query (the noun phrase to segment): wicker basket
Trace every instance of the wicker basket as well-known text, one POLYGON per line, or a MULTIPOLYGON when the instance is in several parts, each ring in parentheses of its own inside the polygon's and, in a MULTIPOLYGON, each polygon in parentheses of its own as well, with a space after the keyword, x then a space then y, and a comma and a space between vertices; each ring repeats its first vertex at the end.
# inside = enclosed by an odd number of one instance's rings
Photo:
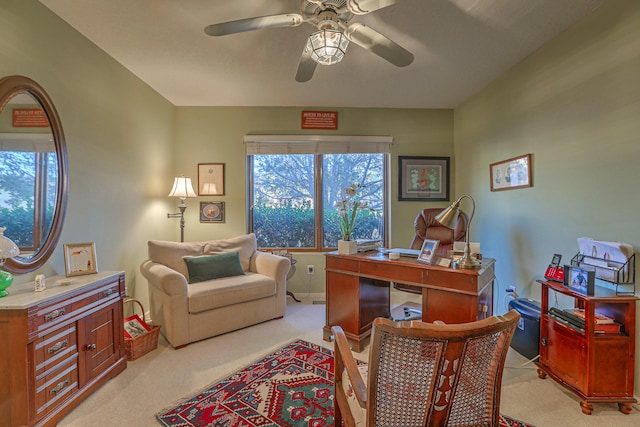
MULTIPOLYGON (((127 355, 127 360, 131 361, 143 356, 149 352, 157 348, 159 332, 161 327, 158 325, 149 324, 150 331, 134 338, 124 338, 126 357, 127 355)), ((133 299, 128 299, 123 302, 125 303, 132 302, 137 304, 142 312, 142 316, 144 319, 144 309, 140 301, 133 299)))

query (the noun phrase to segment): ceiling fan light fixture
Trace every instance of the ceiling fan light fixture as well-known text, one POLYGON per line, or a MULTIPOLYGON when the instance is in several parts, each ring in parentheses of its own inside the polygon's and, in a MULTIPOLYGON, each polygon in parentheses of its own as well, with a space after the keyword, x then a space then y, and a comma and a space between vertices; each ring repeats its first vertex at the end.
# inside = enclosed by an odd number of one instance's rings
POLYGON ((341 61, 344 57, 349 41, 341 31, 330 29, 322 29, 310 35, 307 41, 307 48, 310 52, 312 59, 322 65, 332 65, 341 61))

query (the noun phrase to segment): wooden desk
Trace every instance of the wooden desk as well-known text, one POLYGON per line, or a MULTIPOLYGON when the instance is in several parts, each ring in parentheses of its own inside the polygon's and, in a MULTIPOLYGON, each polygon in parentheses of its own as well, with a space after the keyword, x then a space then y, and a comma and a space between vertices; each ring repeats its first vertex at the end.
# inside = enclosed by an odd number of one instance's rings
POLYGON ((493 314, 493 285, 495 277, 495 259, 483 259, 481 269, 457 269, 441 267, 417 262, 414 258, 402 257, 398 260, 391 260, 384 253, 373 251, 352 255, 338 255, 336 251, 326 255, 326 323, 323 329, 323 340, 331 341, 331 326, 337 325, 341 326, 352 343, 355 352, 363 349, 363 340, 370 335, 372 322, 377 317, 390 317, 390 282, 404 283, 421 287, 422 293, 423 321, 430 322, 441 320, 447 323, 464 323, 482 319, 493 314))

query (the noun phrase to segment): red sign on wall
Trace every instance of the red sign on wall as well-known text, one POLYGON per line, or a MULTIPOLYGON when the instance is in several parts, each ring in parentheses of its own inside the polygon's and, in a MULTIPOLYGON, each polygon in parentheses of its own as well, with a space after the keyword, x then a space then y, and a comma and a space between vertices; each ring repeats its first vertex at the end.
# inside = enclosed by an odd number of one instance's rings
POLYGON ((33 108, 13 108, 12 123, 13 127, 49 127, 49 123, 47 117, 45 113, 42 109, 33 108))
POLYGON ((311 111, 307 110, 302 112, 301 117, 301 128, 305 129, 338 130, 338 113, 334 111, 311 111))

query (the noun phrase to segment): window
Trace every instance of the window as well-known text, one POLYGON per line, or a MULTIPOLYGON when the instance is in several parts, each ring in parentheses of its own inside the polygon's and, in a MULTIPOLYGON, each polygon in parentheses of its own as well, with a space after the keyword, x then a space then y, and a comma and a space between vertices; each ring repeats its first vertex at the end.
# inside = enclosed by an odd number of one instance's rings
POLYGON ((17 224, 17 228, 7 229, 5 234, 19 246, 21 252, 34 252, 46 239, 51 226, 56 203, 57 171, 56 154, 49 152, 38 152, 0 151, 0 217, 8 223, 17 224))
POLYGON ((374 211, 360 211, 353 238, 379 239, 387 243, 388 215, 387 201, 388 163, 390 137, 380 144, 377 137, 351 137, 347 140, 325 137, 314 137, 322 140, 306 140, 298 137, 283 141, 279 139, 249 136, 244 139, 247 144, 249 231, 255 233, 260 248, 283 248, 320 251, 335 248, 340 237, 337 222, 338 218, 335 204, 344 197, 344 189, 354 183, 359 183, 365 186, 358 194, 374 211), (258 139, 247 141, 248 137, 258 139))

